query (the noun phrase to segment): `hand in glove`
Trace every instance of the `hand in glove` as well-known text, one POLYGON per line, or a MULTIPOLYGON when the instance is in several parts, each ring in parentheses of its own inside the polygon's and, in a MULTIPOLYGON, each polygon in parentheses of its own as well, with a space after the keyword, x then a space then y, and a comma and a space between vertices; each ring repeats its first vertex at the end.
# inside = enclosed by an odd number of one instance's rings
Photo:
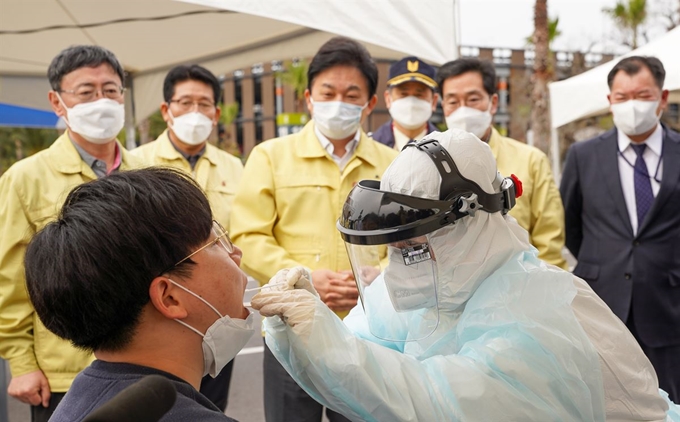
POLYGON ((306 324, 313 321, 317 299, 307 290, 284 290, 264 289, 252 298, 251 305, 253 308, 259 311, 261 315, 266 317, 279 316, 283 322, 293 328, 296 332, 300 333, 306 324))
POLYGON ((299 289, 308 291, 315 296, 319 296, 311 281, 311 275, 308 270, 301 266, 297 266, 290 269, 283 269, 278 271, 270 280, 267 285, 264 286, 263 291, 279 291, 299 289), (266 286, 272 286, 269 288, 266 286))

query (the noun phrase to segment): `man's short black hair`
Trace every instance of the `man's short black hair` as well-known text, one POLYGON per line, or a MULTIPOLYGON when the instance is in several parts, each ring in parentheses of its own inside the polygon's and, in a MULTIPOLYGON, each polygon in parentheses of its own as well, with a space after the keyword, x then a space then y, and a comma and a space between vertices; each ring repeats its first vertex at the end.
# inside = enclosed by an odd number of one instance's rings
POLYGON ((478 72, 482 77, 484 89, 490 97, 496 93, 496 76, 494 67, 491 62, 474 58, 467 57, 448 62, 441 66, 437 72, 436 81, 442 94, 444 81, 449 78, 458 76, 468 72, 478 72))
MULTIPOLYGON (((146 169, 123 172, 80 185, 70 192, 56 220, 35 235, 28 245, 25 257, 26 282, 30 299, 43 324, 59 337, 69 340, 77 347, 90 351, 114 351, 123 349, 131 339, 143 308, 150 301, 149 288, 152 280, 206 242, 211 233, 212 217, 209 203, 201 189, 187 174, 167 168, 152 167, 146 169)), ((188 262, 173 269, 170 273, 187 276, 195 262, 188 262)))
POLYGON ((369 93, 369 100, 376 94, 378 79, 378 70, 368 50, 361 44, 349 38, 343 37, 334 37, 321 46, 321 47, 313 58, 308 69, 308 89, 311 90, 314 80, 318 74, 334 66, 349 66, 357 68, 365 78, 369 93))
POLYGON ((61 82, 64 76, 78 69, 85 67, 97 67, 103 64, 108 64, 120 78, 121 84, 125 84, 124 70, 119 61, 112 52, 102 47, 91 45, 78 45, 67 48, 54 57, 48 68, 48 77, 52 90, 59 92, 61 89, 61 82))
POLYGON ((195 80, 206 84, 213 90, 214 100, 215 104, 219 103, 221 95, 221 86, 216 76, 211 72, 205 68, 195 64, 190 65, 180 65, 175 67, 169 71, 164 80, 163 89, 164 100, 167 104, 174 96, 176 84, 189 80, 195 80))
POLYGON ((630 56, 619 61, 612 69, 609 73, 607 80, 609 88, 611 89, 615 76, 620 71, 624 71, 628 76, 633 76, 639 72, 644 66, 648 69, 652 75, 659 89, 663 90, 663 87, 665 79, 665 70, 661 61, 657 57, 643 56, 630 56))

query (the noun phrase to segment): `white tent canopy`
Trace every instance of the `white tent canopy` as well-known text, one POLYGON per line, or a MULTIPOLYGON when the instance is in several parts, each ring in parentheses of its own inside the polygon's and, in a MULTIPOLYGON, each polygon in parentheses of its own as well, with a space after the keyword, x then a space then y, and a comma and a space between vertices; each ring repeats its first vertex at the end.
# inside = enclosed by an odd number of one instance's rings
MULTIPOLYGON (((622 58, 617 58, 579 75, 549 85, 551 105, 551 122, 554 129, 576 120, 605 113, 609 108, 607 97, 609 91, 607 83, 607 75, 614 66, 622 58)), ((659 58, 664 65, 666 72, 665 89, 671 90, 671 102, 680 102, 680 26, 661 37, 623 56, 653 56, 659 58)))
POLYGON ((363 41, 374 57, 395 59, 412 53, 437 65, 457 57, 454 20, 455 2, 450 0, 276 0, 192 0, 188 2, 159 0, 0 0, 0 101, 24 106, 47 109, 45 74, 51 59, 63 48, 76 44, 97 44, 114 52, 132 77, 135 121, 139 121, 156 111, 162 99, 162 83, 165 75, 172 66, 182 63, 198 63, 219 74, 267 61, 312 56, 324 42, 337 33, 363 41))

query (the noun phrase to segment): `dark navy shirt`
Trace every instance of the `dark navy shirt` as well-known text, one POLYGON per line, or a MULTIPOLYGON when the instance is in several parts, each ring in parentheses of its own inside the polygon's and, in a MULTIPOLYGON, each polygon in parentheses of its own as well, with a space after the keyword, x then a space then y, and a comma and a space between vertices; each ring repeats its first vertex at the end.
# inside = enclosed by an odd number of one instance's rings
POLYGON ((221 422, 236 421, 228 417, 223 413, 209 400, 188 383, 173 375, 153 368, 131 364, 106 362, 96 359, 91 365, 78 374, 69 390, 51 417, 49 422, 80 422, 90 413, 113 398, 119 392, 146 376, 154 374, 161 375, 169 379, 177 390, 177 399, 170 411, 161 418, 160 422, 179 422, 192 421, 221 422))

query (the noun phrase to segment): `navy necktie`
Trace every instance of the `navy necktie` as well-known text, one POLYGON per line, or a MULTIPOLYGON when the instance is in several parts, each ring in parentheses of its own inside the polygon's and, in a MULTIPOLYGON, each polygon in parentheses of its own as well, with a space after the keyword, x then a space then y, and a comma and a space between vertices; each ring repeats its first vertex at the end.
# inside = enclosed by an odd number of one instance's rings
POLYGON ((637 156, 634 166, 634 183, 636 202, 638 225, 638 231, 641 226, 645 216, 651 207, 654 200, 654 198, 648 171, 646 164, 643 158, 643 154, 646 148, 646 144, 640 144, 638 145, 630 143, 637 156))

